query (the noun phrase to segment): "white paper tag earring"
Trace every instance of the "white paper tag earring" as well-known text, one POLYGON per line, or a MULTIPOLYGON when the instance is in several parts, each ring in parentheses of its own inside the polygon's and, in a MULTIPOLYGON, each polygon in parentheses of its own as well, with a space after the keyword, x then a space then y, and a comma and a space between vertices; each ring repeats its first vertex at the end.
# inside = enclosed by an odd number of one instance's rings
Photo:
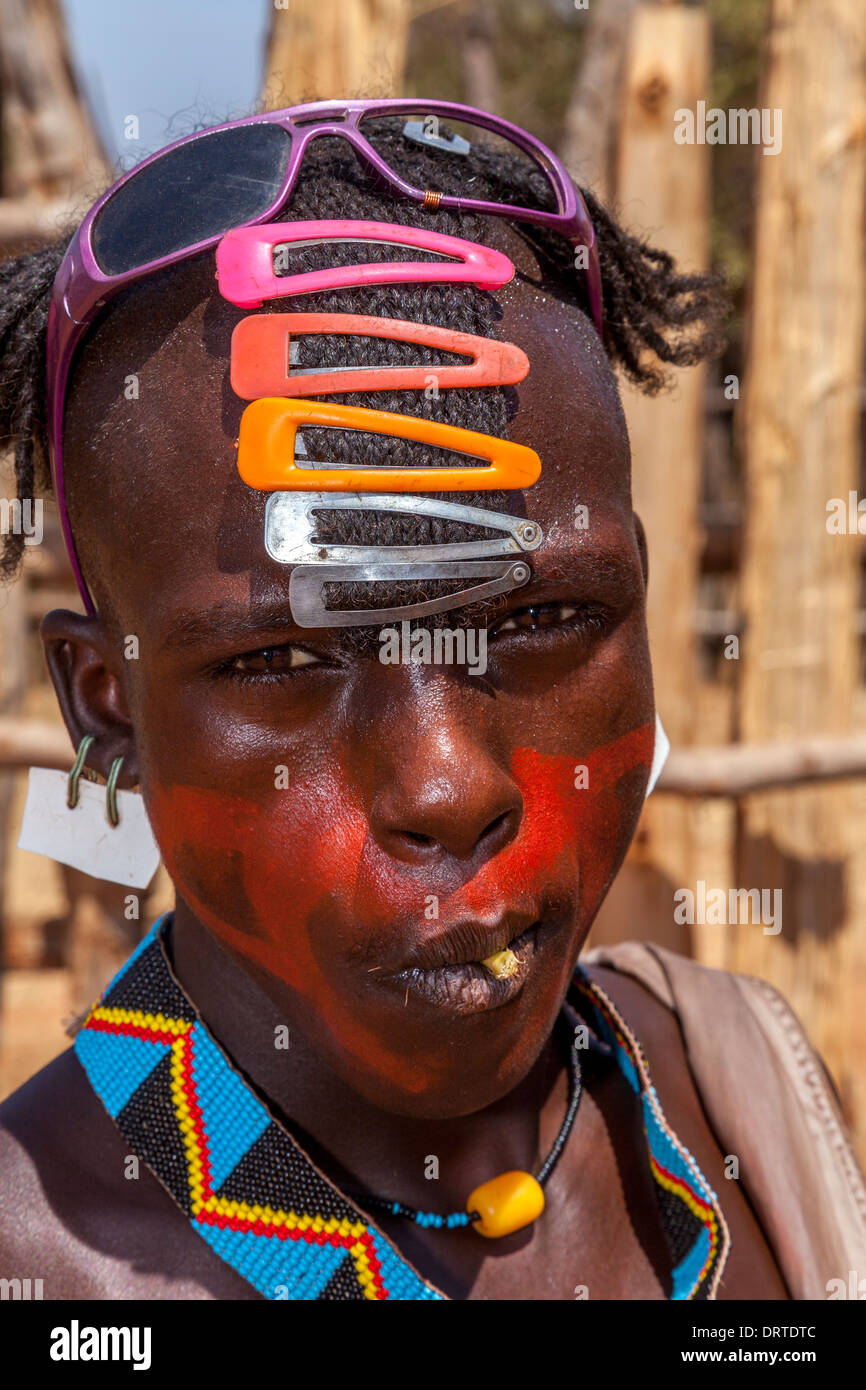
POLYGON ((134 888, 147 888, 161 859, 140 794, 129 791, 117 791, 116 784, 122 759, 115 759, 105 788, 82 778, 85 757, 94 737, 83 738, 70 774, 46 768, 30 768, 27 795, 18 847, 46 856, 98 878, 134 888))
POLYGON ((670 744, 658 714, 656 712, 655 723, 655 738, 653 758, 650 772, 650 776, 645 795, 647 798, 654 789, 670 751, 670 744))

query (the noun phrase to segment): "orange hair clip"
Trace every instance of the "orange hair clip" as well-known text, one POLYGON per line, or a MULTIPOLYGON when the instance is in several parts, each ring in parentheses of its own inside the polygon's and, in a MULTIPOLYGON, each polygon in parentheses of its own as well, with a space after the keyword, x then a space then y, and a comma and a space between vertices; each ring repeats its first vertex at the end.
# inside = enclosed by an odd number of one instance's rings
POLYGON ((246 484, 262 491, 293 491, 386 493, 504 489, 511 490, 531 487, 539 477, 542 463, 533 449, 496 437, 421 418, 324 402, 267 397, 252 402, 242 414, 238 451, 238 471, 246 484), (298 467, 295 458, 296 432, 301 426, 321 426, 358 430, 398 437, 488 460, 489 467, 427 467, 345 468, 340 466, 298 467))
POLYGON ((514 344, 464 333, 446 328, 393 319, 342 313, 278 313, 247 316, 236 325, 231 340, 231 385, 236 394, 246 400, 278 396, 300 397, 348 391, 425 388, 433 377, 438 388, 513 385, 525 379, 530 365, 526 354, 514 344), (300 369, 292 360, 296 336, 305 334, 330 334, 353 335, 403 341, 467 355, 473 359, 469 364, 370 366, 300 369))

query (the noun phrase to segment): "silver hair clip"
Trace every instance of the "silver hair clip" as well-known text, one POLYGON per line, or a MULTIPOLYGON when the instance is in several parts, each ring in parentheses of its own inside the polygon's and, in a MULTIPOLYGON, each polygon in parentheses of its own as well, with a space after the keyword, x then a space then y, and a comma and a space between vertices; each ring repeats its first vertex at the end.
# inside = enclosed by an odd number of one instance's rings
POLYGON ((434 115, 417 120, 408 119, 403 128, 403 136, 417 143, 428 146, 453 154, 465 156, 470 152, 471 146, 469 141, 455 132, 449 139, 440 135, 438 118, 434 115))
POLYGON ((484 557, 509 556, 537 549, 544 537, 540 525, 527 519, 468 505, 444 501, 418 494, 307 493, 283 491, 272 494, 266 507, 265 544, 268 554, 279 563, 295 565, 347 564, 364 565, 453 561, 484 557), (408 545, 376 545, 322 544, 314 540, 318 519, 316 511, 374 512, 436 517, 497 530, 503 534, 494 538, 438 544, 408 545))
POLYGON ((511 591, 526 584, 531 576, 530 566, 524 561, 463 561, 451 563, 298 565, 292 572, 289 591, 290 604, 294 620, 299 627, 375 626, 397 621, 425 617, 511 591), (325 605, 324 587, 328 583, 375 582, 386 583, 424 579, 449 579, 474 577, 488 580, 436 599, 390 608, 351 610, 328 609, 325 605))

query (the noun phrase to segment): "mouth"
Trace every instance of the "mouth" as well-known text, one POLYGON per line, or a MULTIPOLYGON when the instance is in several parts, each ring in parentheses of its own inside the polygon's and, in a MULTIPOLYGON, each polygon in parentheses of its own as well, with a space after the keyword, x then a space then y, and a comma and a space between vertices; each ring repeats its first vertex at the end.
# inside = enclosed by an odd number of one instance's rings
POLYGON ((513 1001, 522 991, 530 975, 536 955, 539 921, 535 921, 511 941, 501 939, 490 944, 483 959, 448 961, 426 967, 419 962, 390 977, 390 982, 403 994, 405 1004, 412 998, 459 1015, 467 1015, 501 1007, 513 1001))

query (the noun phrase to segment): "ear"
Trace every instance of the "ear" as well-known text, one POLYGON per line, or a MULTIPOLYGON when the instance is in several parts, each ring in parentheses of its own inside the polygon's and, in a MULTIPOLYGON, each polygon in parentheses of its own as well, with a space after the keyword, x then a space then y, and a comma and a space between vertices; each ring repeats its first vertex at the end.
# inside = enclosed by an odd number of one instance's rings
POLYGON ((118 786, 128 788, 138 782, 138 767, 133 731, 127 704, 125 664, 115 642, 109 638, 99 615, 83 615, 65 610, 53 610, 44 617, 40 630, 49 670, 64 720, 75 749, 85 734, 92 734, 95 740, 87 755, 87 766, 106 778, 114 758, 123 757, 118 786))
POLYGON ((645 590, 648 585, 648 550, 645 530, 641 519, 638 514, 634 511, 633 516, 634 527, 640 556, 645 590))

